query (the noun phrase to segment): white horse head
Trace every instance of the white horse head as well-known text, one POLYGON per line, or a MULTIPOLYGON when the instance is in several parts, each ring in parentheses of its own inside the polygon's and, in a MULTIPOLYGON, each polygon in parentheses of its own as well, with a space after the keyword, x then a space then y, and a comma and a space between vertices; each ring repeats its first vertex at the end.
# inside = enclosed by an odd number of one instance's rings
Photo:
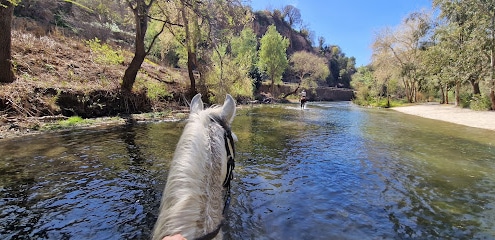
POLYGON ((228 94, 223 105, 205 109, 199 93, 191 101, 189 118, 176 148, 169 172, 160 207, 160 213, 154 228, 153 239, 161 239, 166 236, 180 234, 188 239, 221 239, 223 235, 219 233, 223 220, 223 212, 225 205, 225 197, 229 190, 233 166, 235 135, 231 132, 230 127, 235 115, 235 100, 228 94))

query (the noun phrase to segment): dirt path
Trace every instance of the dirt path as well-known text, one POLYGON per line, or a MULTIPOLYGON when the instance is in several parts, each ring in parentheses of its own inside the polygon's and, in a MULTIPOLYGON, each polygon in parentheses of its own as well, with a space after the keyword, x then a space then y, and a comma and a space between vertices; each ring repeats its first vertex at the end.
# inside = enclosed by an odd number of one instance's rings
POLYGON ((444 121, 477 128, 487 129, 495 131, 495 111, 475 111, 468 109, 464 109, 456 107, 452 105, 444 105, 431 103, 429 104, 423 104, 410 106, 400 107, 395 107, 391 109, 404 113, 432 119, 444 121))

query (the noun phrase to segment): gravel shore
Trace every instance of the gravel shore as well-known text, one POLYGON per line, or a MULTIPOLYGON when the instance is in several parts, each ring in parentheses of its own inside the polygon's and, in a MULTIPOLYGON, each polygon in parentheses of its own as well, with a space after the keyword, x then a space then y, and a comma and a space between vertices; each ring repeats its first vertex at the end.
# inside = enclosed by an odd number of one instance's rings
POLYGON ((424 104, 400 107, 395 107, 391 109, 404 113, 432 119, 444 121, 477 128, 487 129, 495 131, 495 111, 475 111, 468 109, 464 109, 450 105, 444 105, 436 103, 431 103, 427 104, 424 104))

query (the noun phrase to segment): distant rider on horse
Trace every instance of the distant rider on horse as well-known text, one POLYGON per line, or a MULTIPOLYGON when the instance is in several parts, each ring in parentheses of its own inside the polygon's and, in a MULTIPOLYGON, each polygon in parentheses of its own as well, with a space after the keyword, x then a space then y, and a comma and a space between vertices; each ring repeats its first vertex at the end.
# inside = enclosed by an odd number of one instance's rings
POLYGON ((304 106, 307 101, 306 95, 306 91, 304 90, 302 90, 301 94, 300 92, 301 98, 300 97, 301 108, 304 108, 304 106))

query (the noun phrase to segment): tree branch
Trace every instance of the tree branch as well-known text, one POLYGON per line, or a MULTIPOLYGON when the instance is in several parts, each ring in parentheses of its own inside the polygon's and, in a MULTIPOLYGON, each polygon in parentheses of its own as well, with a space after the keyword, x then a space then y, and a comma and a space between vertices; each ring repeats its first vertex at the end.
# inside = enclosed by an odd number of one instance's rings
POLYGON ((153 38, 149 46, 147 52, 146 50, 146 55, 148 55, 152 48, 152 47, 154 44, 159 35, 164 31, 165 25, 166 24, 163 24, 161 29, 153 38))
POLYGON ((174 23, 167 20, 156 18, 150 15, 148 15, 148 19, 149 18, 156 21, 162 22, 162 23, 174 26, 184 27, 184 25, 179 23, 174 23))
POLYGON ((152 3, 156 0, 150 0, 149 4, 147 5, 145 4, 148 9, 154 4, 152 3))

